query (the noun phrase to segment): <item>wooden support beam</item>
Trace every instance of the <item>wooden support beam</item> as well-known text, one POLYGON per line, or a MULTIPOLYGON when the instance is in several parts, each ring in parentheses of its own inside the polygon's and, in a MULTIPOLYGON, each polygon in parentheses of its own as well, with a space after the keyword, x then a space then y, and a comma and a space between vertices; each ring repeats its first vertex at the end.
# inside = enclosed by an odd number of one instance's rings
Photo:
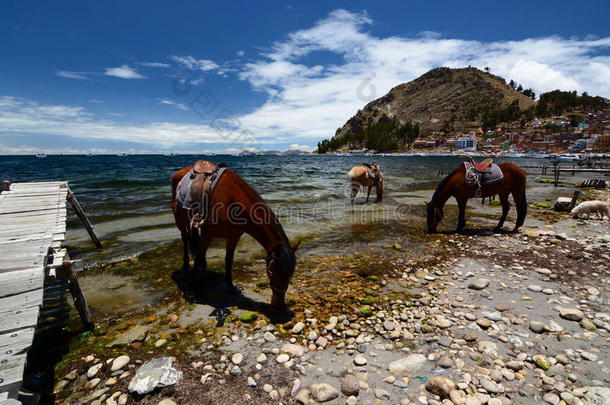
POLYGON ((76 214, 79 218, 83 224, 89 235, 92 240, 98 248, 102 248, 102 244, 93 230, 93 226, 85 214, 83 210, 71 189, 66 185, 68 189, 67 201, 70 203, 76 214))
POLYGON ((93 330, 94 326, 86 300, 80 288, 78 280, 71 261, 69 260, 64 260, 62 267, 55 269, 57 276, 66 280, 68 284, 68 287, 73 298, 75 306, 86 330, 93 330))

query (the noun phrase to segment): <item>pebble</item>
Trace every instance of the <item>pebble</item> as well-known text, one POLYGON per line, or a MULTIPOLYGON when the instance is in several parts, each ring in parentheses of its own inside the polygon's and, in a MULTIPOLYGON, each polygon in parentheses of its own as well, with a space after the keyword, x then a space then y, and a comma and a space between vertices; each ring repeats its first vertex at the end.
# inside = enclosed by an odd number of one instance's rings
POLYGON ((292 333, 295 334, 300 334, 303 330, 305 328, 305 324, 302 322, 298 322, 293 326, 292 331, 292 333))
POLYGON ((367 364, 367 359, 362 356, 359 355, 355 357, 353 361, 356 366, 363 366, 367 364))
POLYGON ((93 378, 100 370, 103 366, 103 363, 99 363, 89 368, 87 372, 87 377, 89 378, 93 378))
POLYGON ((544 393, 543 399, 544 401, 553 405, 555 405, 559 404, 560 400, 560 399, 556 394, 552 393, 546 393, 545 395, 544 393))
POLYGON ((244 358, 243 354, 239 353, 234 353, 231 358, 231 362, 236 365, 237 365, 241 364, 244 358))
POLYGON ((267 357, 265 353, 261 353, 256 359, 257 362, 262 363, 267 361, 267 357))
POLYGON ((468 286, 468 288, 477 290, 481 290, 485 288, 489 285, 489 280, 485 279, 475 279, 471 280, 468 286))
POLYGON ((342 393, 347 396, 358 396, 359 394, 360 387, 358 379, 352 374, 347 374, 341 379, 341 383, 340 388, 342 393))
POLYGON ((584 316, 583 312, 577 309, 564 308, 560 308, 560 317, 567 320, 571 321, 580 322, 584 317, 584 316))
POLYGON ((311 395, 315 401, 321 403, 330 401, 339 397, 339 393, 334 387, 329 384, 325 383, 320 383, 316 384, 311 384, 309 388, 311 395))
POLYGON ((435 376, 428 380, 425 386, 428 391, 443 398, 448 398, 451 391, 455 389, 455 383, 450 379, 446 377, 442 376, 435 376))
POLYGON ((277 356, 276 361, 280 364, 286 363, 290 358, 287 354, 283 353, 285 354, 279 354, 281 355, 277 356))
POLYGON ((111 371, 113 372, 121 369, 127 365, 130 361, 130 357, 126 355, 121 355, 113 360, 111 367, 111 371))
POLYGON ((544 332, 545 328, 545 327, 544 323, 537 321, 530 321, 529 325, 529 329, 533 332, 539 334, 544 332))
POLYGON ((443 356, 439 359, 438 364, 441 368, 451 368, 454 364, 452 359, 448 356, 443 356))
POLYGON ((527 289, 534 292, 540 292, 542 291, 542 287, 538 285, 532 284, 531 284, 527 286, 527 289))

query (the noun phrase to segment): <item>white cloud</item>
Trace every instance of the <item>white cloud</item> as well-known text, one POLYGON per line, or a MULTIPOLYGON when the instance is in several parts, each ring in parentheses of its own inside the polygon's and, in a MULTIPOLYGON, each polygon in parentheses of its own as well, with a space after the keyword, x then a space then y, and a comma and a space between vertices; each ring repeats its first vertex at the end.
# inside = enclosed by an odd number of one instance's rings
POLYGON ((439 66, 464 67, 471 65, 479 68, 490 67, 492 72, 509 80, 513 79, 526 87, 531 87, 538 93, 556 89, 584 91, 610 98, 610 38, 588 38, 582 39, 554 37, 533 38, 517 41, 502 41, 490 42, 445 38, 437 33, 425 31, 414 37, 378 37, 366 31, 373 21, 366 13, 354 13, 344 10, 336 10, 309 28, 290 33, 284 40, 275 42, 259 55, 259 60, 245 64, 238 77, 249 82, 254 89, 268 94, 267 101, 251 113, 240 117, 242 124, 257 136, 308 144, 334 135, 335 130, 372 99, 382 96, 394 86, 414 79, 431 69, 439 66), (340 58, 340 62, 323 66, 307 64, 308 56, 317 53, 328 53, 340 58))
POLYGON ((161 68, 168 68, 172 65, 166 64, 168 63, 154 62, 141 62, 140 65, 148 67, 161 68))
POLYGON ((107 68, 104 75, 116 77, 124 79, 143 79, 147 77, 139 73, 133 68, 127 65, 123 65, 119 67, 107 68))
POLYGON ((242 57, 246 54, 245 53, 243 50, 239 50, 236 54, 237 56, 242 57))
POLYGON ((219 68, 219 65, 214 62, 215 61, 204 59, 197 59, 191 56, 176 56, 172 55, 169 58, 177 62, 184 68, 193 71, 198 70, 206 72, 214 70, 219 68))
POLYGON ((230 147, 252 146, 234 133, 218 131, 211 126, 186 123, 156 122, 140 125, 118 122, 110 120, 96 118, 82 107, 61 105, 48 105, 27 99, 4 96, 0 96, 0 140, 5 137, 48 135, 68 136, 80 139, 96 139, 118 141, 127 141, 144 144, 151 144, 161 148, 177 147, 181 145, 200 144, 223 144, 230 147))
POLYGON ((100 103, 104 103, 104 101, 103 100, 95 99, 89 99, 90 104, 91 103, 100 104, 100 103))
POLYGON ((58 76, 71 79, 84 80, 90 79, 87 77, 87 73, 83 72, 63 71, 57 71, 56 74, 58 76))
MULTIPOLYGON (((308 28, 289 33, 281 40, 272 43, 255 58, 246 63, 234 61, 220 63, 191 56, 170 56, 169 59, 193 74, 198 82, 209 72, 225 75, 238 69, 238 77, 266 96, 266 101, 249 113, 237 117, 239 130, 248 130, 256 138, 258 149, 274 149, 281 145, 290 145, 301 148, 333 135, 336 129, 372 99, 382 96, 394 86, 414 79, 431 69, 439 66, 491 68, 492 73, 534 89, 538 93, 556 89, 584 91, 610 98, 610 37, 561 38, 555 36, 520 40, 487 42, 444 37, 437 33, 425 31, 413 36, 379 36, 369 32, 374 20, 365 13, 355 13, 344 10, 336 10, 308 28), (322 60, 326 53, 333 62, 324 64, 309 62, 322 60)), ((238 151, 245 149, 207 125, 158 122, 142 125, 133 125, 97 119, 80 107, 43 105, 35 101, 0 97, 0 137, 12 134, 53 134, 87 138, 122 140, 171 147, 191 142, 224 144, 238 151)), ((123 78, 144 78, 141 74, 127 65, 107 69, 105 74, 123 78)), ((61 71, 60 76, 76 79, 86 78, 90 73, 61 71)), ((183 109, 171 100, 157 99, 160 103, 183 109)), ((143 62, 144 67, 162 67, 160 62, 143 62)))
POLYGON ((178 103, 174 101, 166 99, 158 99, 158 103, 161 104, 170 105, 180 110, 188 110, 188 109, 184 104, 178 103))

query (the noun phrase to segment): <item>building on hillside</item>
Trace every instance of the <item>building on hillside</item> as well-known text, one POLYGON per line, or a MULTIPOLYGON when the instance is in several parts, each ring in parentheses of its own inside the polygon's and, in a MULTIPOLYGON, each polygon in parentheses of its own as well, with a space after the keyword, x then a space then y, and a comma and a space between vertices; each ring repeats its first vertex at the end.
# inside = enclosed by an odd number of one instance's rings
POLYGON ((587 146, 587 140, 585 139, 579 139, 575 141, 573 145, 567 149, 571 152, 582 152, 587 146))
POLYGON ((476 138, 468 137, 464 137, 466 138, 457 138, 456 141, 456 149, 466 151, 476 151, 477 143, 477 142, 476 138))

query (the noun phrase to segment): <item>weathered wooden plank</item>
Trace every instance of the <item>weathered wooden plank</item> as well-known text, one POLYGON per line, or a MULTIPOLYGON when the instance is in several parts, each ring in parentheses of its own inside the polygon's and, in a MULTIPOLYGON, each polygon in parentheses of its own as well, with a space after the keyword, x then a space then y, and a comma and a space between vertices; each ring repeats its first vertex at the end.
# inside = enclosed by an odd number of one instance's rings
POLYGON ((35 306, 41 306, 43 298, 43 292, 42 285, 40 285, 40 288, 30 291, 14 295, 10 295, 2 298, 0 298, 0 314, 5 313, 11 313, 20 310, 35 306))
POLYGON ((52 235, 53 240, 57 240, 59 238, 64 239, 63 235, 64 235, 66 231, 65 226, 59 225, 53 225, 55 226, 43 227, 42 229, 38 228, 25 228, 0 231, 0 245, 29 238, 35 237, 39 238, 44 235, 48 234, 52 235))
MULTIPOLYGON (((2 396, 2 394, 0 394, 0 405, 22 405, 22 402, 13 398, 6 399, 9 397, 3 399, 2 396)), ((8 396, 8 393, 5 394, 8 396)))
MULTIPOLYGON (((44 215, 49 216, 54 214, 51 212, 42 212, 36 213, 36 211, 29 211, 27 212, 20 212, 8 213, 0 214, 0 220, 18 219, 37 216, 39 217, 44 215)), ((67 214, 67 209, 62 206, 58 209, 56 214, 67 214)))
POLYGON ((0 391, 4 391, 3 388, 13 384, 21 381, 23 377, 24 367, 25 366, 26 354, 17 355, 10 358, 5 362, 0 362, 0 391))
POLYGON ((25 242, 39 240, 41 236, 48 235, 50 239, 54 241, 57 240, 61 240, 65 239, 63 235, 66 232, 48 232, 48 231, 41 234, 37 234, 27 233, 20 235, 14 235, 13 238, 15 239, 0 239, 0 246, 5 246, 11 243, 21 242, 25 242))
POLYGON ((22 308, 5 312, 0 312, 0 330, 4 333, 29 327, 35 327, 37 322, 39 310, 39 306, 30 306, 32 307, 22 308))
POLYGON ((0 273, 0 297, 17 294, 37 289, 42 287, 44 282, 44 271, 39 267, 37 268, 32 268, 10 272, 0 273))
POLYGON ((66 219, 65 215, 61 215, 57 214, 52 215, 42 216, 34 216, 10 218, 5 219, 0 216, 0 225, 3 225, 2 230, 7 229, 7 227, 11 227, 16 229, 29 227, 33 227, 36 225, 42 225, 46 226, 53 225, 61 225, 66 219))
POLYGON ((35 328, 27 328, 0 335, 0 361, 8 358, 8 357, 20 354, 26 351, 30 346, 34 336, 35 328))

